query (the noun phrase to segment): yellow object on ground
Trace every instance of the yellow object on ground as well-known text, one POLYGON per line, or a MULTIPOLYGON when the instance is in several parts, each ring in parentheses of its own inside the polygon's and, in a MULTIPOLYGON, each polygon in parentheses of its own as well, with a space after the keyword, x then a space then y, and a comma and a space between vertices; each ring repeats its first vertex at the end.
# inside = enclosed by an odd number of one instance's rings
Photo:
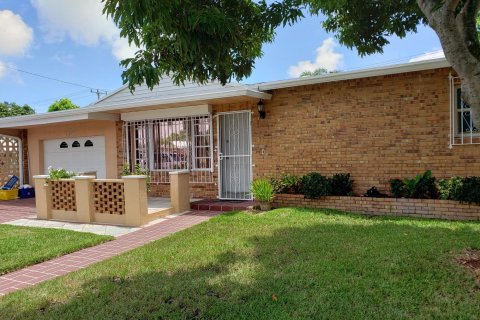
POLYGON ((18 198, 18 189, 14 189, 10 190, 0 190, 0 200, 13 200, 18 198))

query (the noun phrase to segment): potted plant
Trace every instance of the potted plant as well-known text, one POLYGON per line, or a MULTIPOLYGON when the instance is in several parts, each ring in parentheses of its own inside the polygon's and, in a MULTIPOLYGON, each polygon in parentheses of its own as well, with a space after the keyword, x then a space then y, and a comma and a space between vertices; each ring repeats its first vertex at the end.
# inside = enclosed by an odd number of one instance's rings
POLYGON ((271 203, 274 198, 274 189, 272 185, 268 180, 264 179, 258 179, 253 181, 251 187, 251 191, 255 199, 260 202, 260 210, 267 211, 271 209, 271 203))
POLYGON ((50 181, 65 179, 69 179, 77 175, 73 172, 71 172, 61 168, 55 169, 50 166, 49 168, 48 166, 48 178, 47 178, 45 186, 47 186, 50 181))

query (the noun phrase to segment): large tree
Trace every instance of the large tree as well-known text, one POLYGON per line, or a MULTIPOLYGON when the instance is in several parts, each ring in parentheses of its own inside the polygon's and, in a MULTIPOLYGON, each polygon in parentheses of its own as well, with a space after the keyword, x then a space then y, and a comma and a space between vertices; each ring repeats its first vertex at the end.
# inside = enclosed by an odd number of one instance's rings
POLYGON ((35 114, 35 110, 33 108, 26 104, 22 106, 19 105, 13 102, 12 103, 8 102, 5 102, 1 103, 0 101, 0 118, 7 117, 26 115, 35 114))
POLYGON ((322 25, 326 30, 335 33, 340 43, 349 47, 355 47, 360 55, 382 52, 385 45, 389 44, 388 37, 394 35, 403 38, 410 32, 416 32, 419 24, 427 24, 437 33, 446 57, 462 80, 462 96, 472 107, 476 122, 480 124, 480 47, 478 19, 480 0, 280 0, 273 2, 245 0, 101 0, 105 3, 104 12, 114 20, 121 29, 121 35, 140 48, 134 57, 120 62, 126 69, 122 76, 124 82, 129 84, 131 91, 137 85, 145 82, 151 88, 156 85, 164 74, 169 74, 177 84, 189 80, 204 83, 211 80, 217 80, 224 84, 233 78, 239 80, 251 74, 255 59, 262 55, 262 44, 274 40, 276 28, 297 22, 307 12, 313 15, 323 14, 326 18, 322 25))
POLYGON ((62 99, 56 101, 49 106, 48 111, 49 112, 61 111, 73 109, 77 109, 80 107, 79 106, 74 104, 70 99, 66 98, 62 98, 62 99))

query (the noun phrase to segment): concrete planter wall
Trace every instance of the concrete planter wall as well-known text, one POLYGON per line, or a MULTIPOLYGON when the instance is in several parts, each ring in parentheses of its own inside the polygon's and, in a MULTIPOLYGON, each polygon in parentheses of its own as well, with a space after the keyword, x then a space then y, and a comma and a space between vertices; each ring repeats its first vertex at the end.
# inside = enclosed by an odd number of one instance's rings
POLYGON ((327 208, 363 214, 376 215, 387 215, 406 216, 426 218, 434 218, 454 220, 480 220, 480 206, 472 204, 460 203, 456 201, 444 200, 422 199, 388 198, 355 197, 351 196, 329 196, 314 200, 310 199, 305 199, 303 195, 293 194, 277 194, 273 204, 274 207, 298 207, 321 208, 327 208))
POLYGON ((96 223, 137 227, 144 225, 160 217, 173 213, 178 213, 188 211, 190 207, 189 176, 189 171, 170 172, 170 196, 171 208, 149 211, 148 206, 146 176, 131 175, 122 177, 122 179, 96 179, 92 176, 77 176, 72 179, 65 179, 54 181, 48 181, 48 176, 34 176, 36 192, 37 219, 56 220, 85 223, 96 223))

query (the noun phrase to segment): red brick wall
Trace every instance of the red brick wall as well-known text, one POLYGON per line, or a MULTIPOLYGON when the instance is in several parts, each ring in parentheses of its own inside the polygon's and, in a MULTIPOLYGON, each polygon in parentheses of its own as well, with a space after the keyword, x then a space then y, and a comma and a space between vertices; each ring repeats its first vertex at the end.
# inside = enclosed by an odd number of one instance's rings
POLYGON ((315 170, 327 176, 340 172, 350 172, 354 181, 354 193, 361 194, 374 185, 382 191, 388 191, 388 179, 414 175, 430 169, 436 177, 480 175, 480 145, 472 145, 449 147, 449 69, 432 70, 306 86, 278 90, 274 91, 272 100, 266 102, 266 119, 253 122, 255 176, 260 177, 278 176, 283 172, 294 174, 304 174, 315 170))
POLYGON ((390 198, 349 197, 331 196, 316 200, 308 199, 304 199, 303 195, 281 194, 276 197, 274 204, 275 207, 297 207, 320 208, 326 208, 358 213, 362 214, 408 216, 412 217, 431 218, 458 220, 480 220, 480 206, 461 203, 454 201, 445 200, 390 198))

